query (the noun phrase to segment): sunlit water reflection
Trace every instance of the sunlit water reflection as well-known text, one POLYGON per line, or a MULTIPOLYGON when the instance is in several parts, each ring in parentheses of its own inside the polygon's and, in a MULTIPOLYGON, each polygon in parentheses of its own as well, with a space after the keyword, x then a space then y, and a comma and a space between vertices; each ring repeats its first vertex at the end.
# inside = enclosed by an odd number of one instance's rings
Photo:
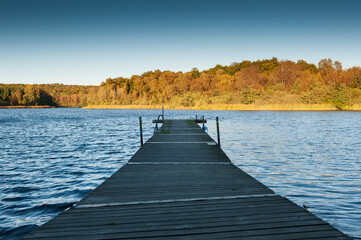
MULTIPOLYGON (((139 116, 143 117, 144 138, 148 139, 152 134, 153 126, 151 122, 160 112, 159 110, 96 110, 74 109, 0 109, 0 180, 1 184, 0 201, 0 235, 7 239, 15 239, 47 221, 83 197, 128 161, 139 147, 139 116)), ((351 236, 361 237, 359 225, 361 221, 361 174, 360 127, 361 113, 357 112, 250 112, 228 111, 174 111, 168 110, 165 118, 186 118, 204 115, 208 120, 209 134, 216 140, 215 117, 220 116, 221 146, 235 164, 280 194, 284 195, 298 204, 308 206, 309 210, 351 236)))

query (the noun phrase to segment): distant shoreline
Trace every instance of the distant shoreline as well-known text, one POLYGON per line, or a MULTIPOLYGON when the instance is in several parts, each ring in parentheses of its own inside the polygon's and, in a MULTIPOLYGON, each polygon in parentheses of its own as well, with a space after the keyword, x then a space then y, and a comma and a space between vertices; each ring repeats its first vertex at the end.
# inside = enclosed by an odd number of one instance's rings
MULTIPOLYGON (((336 108, 330 104, 265 104, 261 105, 253 104, 208 104, 210 105, 194 106, 191 107, 181 106, 161 105, 88 105, 82 109, 160 109, 164 106, 165 109, 180 110, 220 110, 243 111, 361 111, 361 104, 356 104, 350 107, 340 110, 336 108)), ((0 109, 37 109, 50 108, 54 108, 56 107, 45 105, 38 106, 0 106, 0 109)))
POLYGON ((0 106, 0 109, 17 109, 30 108, 34 109, 45 108, 56 108, 51 106, 45 105, 41 105, 39 106, 0 106))
MULTIPOLYGON (((361 111, 361 104, 356 104, 351 107, 341 110, 336 108, 330 104, 266 104, 262 105, 250 104, 249 105, 243 104, 211 104, 204 106, 195 106, 191 107, 179 106, 174 106, 164 105, 165 109, 182 110, 223 110, 246 111, 361 111)), ((161 109, 163 105, 88 105, 83 109, 161 109)))

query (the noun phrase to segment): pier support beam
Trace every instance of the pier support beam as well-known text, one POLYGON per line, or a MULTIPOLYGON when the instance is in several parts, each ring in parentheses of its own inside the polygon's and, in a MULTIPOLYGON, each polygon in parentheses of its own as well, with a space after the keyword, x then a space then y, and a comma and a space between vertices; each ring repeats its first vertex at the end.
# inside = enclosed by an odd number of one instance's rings
POLYGON ((142 119, 143 118, 139 117, 140 132, 140 138, 141 146, 143 146, 143 136, 142 123, 142 119))
POLYGON ((217 116, 216 118, 216 123, 217 131, 217 135, 218 145, 221 146, 220 139, 219 124, 219 120, 217 116))

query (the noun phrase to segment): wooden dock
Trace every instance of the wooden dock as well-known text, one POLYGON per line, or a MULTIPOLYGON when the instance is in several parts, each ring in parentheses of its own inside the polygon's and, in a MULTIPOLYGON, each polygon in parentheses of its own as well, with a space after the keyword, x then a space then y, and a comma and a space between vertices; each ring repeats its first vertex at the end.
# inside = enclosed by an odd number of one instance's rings
POLYGON ((211 137, 200 128, 193 120, 166 120, 163 127, 139 149, 129 162, 74 206, 27 235, 23 239, 187 239, 346 239, 350 238, 324 221, 286 198, 276 194, 270 189, 235 166, 211 137))

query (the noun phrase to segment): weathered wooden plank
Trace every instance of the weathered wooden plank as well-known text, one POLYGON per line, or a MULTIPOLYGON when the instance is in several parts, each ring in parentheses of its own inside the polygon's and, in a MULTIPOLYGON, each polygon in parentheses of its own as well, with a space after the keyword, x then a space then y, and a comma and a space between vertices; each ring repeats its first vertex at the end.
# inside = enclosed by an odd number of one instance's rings
POLYGON ((214 215, 211 217, 204 218, 197 215, 184 217, 180 218, 179 216, 159 219, 137 218, 128 220, 124 218, 118 218, 114 217, 112 221, 108 221, 104 218, 98 221, 94 219, 90 219, 90 221, 80 221, 76 224, 73 222, 69 223, 68 221, 52 221, 47 224, 47 228, 42 230, 42 232, 62 231, 66 228, 82 228, 87 229, 92 226, 93 227, 99 227, 104 228, 104 225, 110 225, 108 224, 124 227, 133 227, 142 226, 140 227, 149 226, 155 227, 158 226, 183 225, 192 225, 202 223, 231 222, 240 222, 244 224, 265 223, 270 222, 295 221, 299 221, 312 219, 316 219, 318 218, 305 212, 291 212, 287 213, 276 213, 272 215, 272 218, 269 218, 269 215, 258 215, 240 216, 236 215, 218 216, 214 215))
POLYGON ((178 221, 189 222, 183 224, 191 224, 192 220, 204 221, 205 218, 210 219, 228 218, 231 219, 236 218, 240 221, 245 221, 255 219, 274 219, 273 215, 288 215, 297 214, 302 217, 305 213, 308 217, 311 215, 293 208, 287 208, 280 213, 279 208, 276 210, 264 212, 268 214, 260 214, 262 213, 254 214, 250 213, 243 215, 239 215, 233 211, 223 211, 225 212, 218 211, 195 213, 184 213, 178 214, 165 212, 162 214, 143 215, 125 216, 118 213, 114 215, 109 214, 103 215, 98 215, 94 216, 90 214, 76 214, 80 216, 75 219, 71 215, 58 220, 51 221, 45 225, 43 229, 47 229, 49 227, 82 226, 106 225, 108 223, 118 224, 117 226, 123 227, 124 224, 134 224, 139 223, 144 225, 162 222, 180 222, 178 221))
POLYGON ((266 217, 264 213, 272 214, 277 213, 298 212, 302 212, 301 210, 297 209, 293 206, 283 204, 277 205, 262 205, 258 208, 254 209, 230 208, 226 209, 226 208, 198 211, 196 208, 187 210, 164 209, 156 211, 145 211, 142 215, 142 211, 134 212, 131 214, 122 212, 115 209, 113 213, 109 211, 104 213, 98 212, 94 212, 72 213, 70 215, 66 215, 61 218, 56 219, 55 221, 83 221, 90 217, 96 219, 113 217, 119 220, 122 218, 130 220, 133 219, 144 219, 148 218, 150 220, 151 218, 155 219, 159 217, 164 218, 169 218, 175 216, 180 219, 181 217, 198 216, 196 215, 203 216, 214 217, 225 216, 229 216, 229 214, 233 212, 237 212, 236 216, 240 217, 247 216, 245 217, 261 215, 266 217), (272 211, 268 209, 273 208, 272 211))
MULTIPOLYGON (((313 232, 326 230, 331 231, 333 228, 325 223, 319 223, 319 221, 308 220, 310 221, 305 221, 297 222, 299 221, 276 223, 271 223, 256 225, 258 224, 244 225, 242 226, 230 223, 224 226, 215 226, 211 225, 206 227, 192 228, 185 227, 182 229, 171 229, 148 231, 141 231, 141 230, 129 232, 123 232, 121 228, 106 228, 96 231, 92 231, 92 229, 87 229, 90 231, 84 232, 52 232, 48 234, 41 235, 40 233, 33 234, 33 238, 41 239, 42 238, 73 237, 87 237, 97 236, 97 238, 108 239, 126 239, 149 238, 155 238, 155 239, 185 236, 192 236, 192 239, 197 239, 196 236, 199 235, 203 238, 207 236, 218 237, 224 236, 228 237, 233 236, 242 237, 259 236, 266 235, 272 239, 272 235, 290 233, 295 233, 310 232, 306 235, 313 235, 313 232)), ((326 232, 324 233, 329 236, 330 235, 326 232)))
POLYGON ((164 235, 165 231, 168 235, 170 231, 179 233, 192 231, 207 232, 212 232, 217 228, 221 229, 225 228, 230 229, 237 228, 238 231, 244 230, 255 229, 253 230, 262 229, 295 226, 306 226, 318 224, 319 225, 324 225, 321 221, 315 217, 308 216, 301 220, 291 221, 288 219, 284 219, 276 221, 272 221, 272 219, 265 220, 256 222, 242 223, 228 219, 225 221, 218 221, 214 222, 204 221, 192 224, 186 223, 188 224, 160 225, 146 225, 128 226, 126 229, 122 224, 121 228, 116 224, 114 222, 106 223, 100 226, 89 228, 82 228, 78 226, 74 227, 63 228, 63 230, 57 231, 41 231, 34 235, 34 237, 47 237, 70 236, 82 235, 87 234, 87 235, 104 234, 117 233, 126 234, 130 236, 142 236, 146 237, 151 235, 160 236, 164 235), (108 225, 110 227, 103 227, 108 225))

